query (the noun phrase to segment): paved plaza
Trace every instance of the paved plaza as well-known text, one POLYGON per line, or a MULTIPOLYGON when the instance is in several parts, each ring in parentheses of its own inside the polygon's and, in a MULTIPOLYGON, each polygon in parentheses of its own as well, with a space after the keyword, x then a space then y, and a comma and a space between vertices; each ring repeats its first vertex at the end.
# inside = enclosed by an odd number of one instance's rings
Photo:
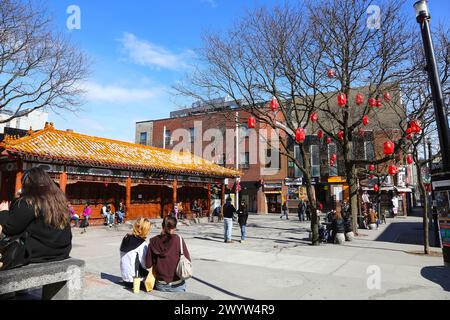
MULTIPOLYGON (((263 216, 250 215, 247 242, 239 243, 239 231, 235 224, 233 234, 234 243, 228 244, 223 243, 223 227, 222 223, 179 224, 178 232, 185 238, 193 260, 195 278, 188 281, 188 292, 201 295, 185 295, 185 299, 202 299, 206 296, 212 299, 395 299, 450 299, 450 270, 443 267, 442 257, 425 257, 418 254, 423 247, 413 242, 420 238, 421 219, 416 217, 388 219, 388 225, 382 225, 378 231, 361 230, 361 236, 343 245, 324 244, 316 248, 310 245, 308 239, 309 222, 302 223, 292 217, 290 221, 282 220, 277 215, 263 216), (376 269, 380 271, 380 287, 377 289, 370 277, 376 269), (376 241, 377 237, 385 241, 376 241)), ((142 292, 137 296, 120 286, 119 247, 122 238, 130 225, 118 228, 92 227, 83 235, 80 229, 74 229, 72 256, 86 261, 85 291, 84 299, 130 299, 167 299, 168 297, 157 293, 149 294, 142 292)), ((160 233, 160 220, 155 220, 155 225, 150 236, 160 233)), ((435 247, 434 252, 441 252, 435 247)))

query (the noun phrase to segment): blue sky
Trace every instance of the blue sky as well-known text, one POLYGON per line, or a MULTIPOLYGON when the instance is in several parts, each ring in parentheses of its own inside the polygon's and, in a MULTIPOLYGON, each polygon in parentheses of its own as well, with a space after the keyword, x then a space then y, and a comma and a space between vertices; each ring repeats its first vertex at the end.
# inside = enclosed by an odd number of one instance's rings
MULTIPOLYGON (((48 0, 42 1, 55 21, 55 26, 70 38, 87 53, 91 60, 91 74, 85 85, 87 92, 82 110, 75 113, 64 112, 60 115, 50 112, 50 119, 58 129, 72 128, 77 132, 127 141, 134 141, 135 121, 163 118, 168 117, 170 112, 183 104, 183 100, 172 95, 171 88, 176 82, 182 80, 195 56, 194 50, 201 46, 201 34, 207 30, 224 30, 248 9, 261 5, 269 6, 285 1, 269 0, 249 0, 245 1, 231 0, 130 0, 126 1, 86 0, 48 0), (67 30, 66 22, 70 15, 66 9, 71 5, 77 5, 81 11, 81 30, 67 30)), ((429 5, 434 23, 442 22, 448 24, 450 8, 450 0, 430 0, 429 5)), ((414 19, 412 5, 415 1, 406 1, 404 10, 414 19)))

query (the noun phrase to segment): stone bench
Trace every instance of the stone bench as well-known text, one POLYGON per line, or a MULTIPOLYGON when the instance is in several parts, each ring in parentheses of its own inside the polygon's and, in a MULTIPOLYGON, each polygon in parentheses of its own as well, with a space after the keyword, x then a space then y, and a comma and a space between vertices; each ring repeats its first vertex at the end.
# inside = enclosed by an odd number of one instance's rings
POLYGON ((83 282, 85 262, 81 260, 71 258, 63 261, 35 264, 29 265, 12 270, 0 271, 0 295, 5 295, 19 291, 40 287, 42 287, 42 300, 77 300, 83 297, 83 282))

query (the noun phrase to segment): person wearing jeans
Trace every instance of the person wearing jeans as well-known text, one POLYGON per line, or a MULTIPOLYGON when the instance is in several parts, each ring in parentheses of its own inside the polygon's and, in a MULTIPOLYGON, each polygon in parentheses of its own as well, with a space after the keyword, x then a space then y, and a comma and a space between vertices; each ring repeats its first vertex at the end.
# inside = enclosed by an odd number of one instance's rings
POLYGON ((244 200, 242 200, 239 208, 238 215, 238 222, 240 226, 241 232, 241 243, 243 243, 246 239, 246 226, 248 218, 248 212, 246 204, 244 200))
POLYGON ((224 206, 224 242, 227 243, 232 243, 232 239, 231 241, 232 236, 233 216, 236 212, 236 211, 235 207, 231 204, 231 198, 227 198, 226 203, 224 206))

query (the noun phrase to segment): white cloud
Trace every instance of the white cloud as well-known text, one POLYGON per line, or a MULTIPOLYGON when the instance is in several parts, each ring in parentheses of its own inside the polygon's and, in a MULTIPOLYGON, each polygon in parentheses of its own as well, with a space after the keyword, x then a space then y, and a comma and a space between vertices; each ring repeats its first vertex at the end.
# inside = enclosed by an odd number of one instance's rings
POLYGON ((173 53, 162 47, 154 44, 148 41, 137 38, 134 34, 128 33, 124 33, 123 38, 119 39, 123 46, 124 50, 133 62, 140 65, 172 70, 178 71, 188 67, 187 61, 193 58, 195 54, 192 50, 186 50, 180 54, 173 53))
POLYGON ((216 0, 202 0, 203 3, 208 3, 212 8, 216 8, 218 6, 216 0))
POLYGON ((120 86, 114 85, 103 85, 96 83, 92 82, 88 82, 83 85, 83 89, 87 92, 85 98, 90 102, 105 102, 117 104, 124 103, 134 103, 147 102, 152 99, 165 93, 166 89, 162 87, 159 87, 150 89, 146 89, 128 88, 120 86))

